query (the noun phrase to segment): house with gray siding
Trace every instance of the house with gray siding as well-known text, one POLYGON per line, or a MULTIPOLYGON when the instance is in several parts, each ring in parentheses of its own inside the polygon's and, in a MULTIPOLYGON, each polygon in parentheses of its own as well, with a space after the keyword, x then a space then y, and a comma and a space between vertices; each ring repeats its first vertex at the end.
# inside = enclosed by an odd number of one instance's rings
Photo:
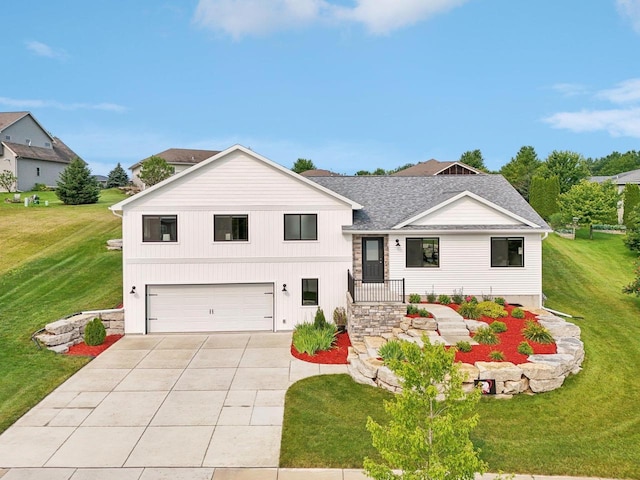
POLYGON ((304 177, 238 144, 110 207, 113 213, 123 219, 123 294, 125 313, 125 333, 289 330, 301 322, 312 321, 319 306, 329 319, 337 306, 349 311, 382 311, 403 313, 408 294, 451 294, 456 290, 471 295, 491 294, 534 308, 542 304, 542 242, 551 229, 506 180, 498 175, 444 175, 427 177, 361 176, 304 177))
POLYGON ((17 183, 12 190, 25 191, 32 190, 35 184, 43 184, 49 186, 55 186, 60 174, 77 155, 58 138, 51 135, 36 119, 30 112, 0 112, 0 172, 4 170, 11 172, 17 177, 17 183))

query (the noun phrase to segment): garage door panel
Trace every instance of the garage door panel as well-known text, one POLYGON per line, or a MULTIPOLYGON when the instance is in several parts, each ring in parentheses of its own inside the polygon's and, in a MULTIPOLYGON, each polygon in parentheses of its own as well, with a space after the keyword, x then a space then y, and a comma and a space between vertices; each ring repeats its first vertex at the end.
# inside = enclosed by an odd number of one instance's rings
POLYGON ((164 285, 148 287, 148 332, 153 333, 176 332, 187 332, 267 330, 273 330, 273 284, 229 284, 227 285, 164 285))

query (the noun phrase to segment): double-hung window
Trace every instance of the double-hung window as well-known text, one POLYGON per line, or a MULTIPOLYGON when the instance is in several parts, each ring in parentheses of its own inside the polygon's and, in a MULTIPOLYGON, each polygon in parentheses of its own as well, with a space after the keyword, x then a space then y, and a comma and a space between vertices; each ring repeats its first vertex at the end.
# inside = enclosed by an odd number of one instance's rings
POLYGON ((248 215, 214 215, 214 241, 248 241, 248 215))
POLYGON ((284 240, 317 240, 317 214, 284 214, 284 240))
POLYGON ((439 238, 406 238, 406 267, 439 267, 439 238))
POLYGON ((143 215, 143 242, 177 242, 177 215, 143 215))
POLYGON ((491 267, 524 267, 524 237, 491 237, 491 267))

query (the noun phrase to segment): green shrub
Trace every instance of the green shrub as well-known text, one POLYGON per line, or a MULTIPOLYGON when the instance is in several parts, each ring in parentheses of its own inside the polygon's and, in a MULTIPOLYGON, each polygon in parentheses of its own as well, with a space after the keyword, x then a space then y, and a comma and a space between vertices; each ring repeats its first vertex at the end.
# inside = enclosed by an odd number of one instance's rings
POLYGON ((498 321, 493 321, 489 326, 490 329, 496 333, 502 333, 507 331, 507 326, 504 322, 498 321))
POLYGON ((502 306, 504 306, 506 302, 504 298, 502 297, 496 297, 494 300, 494 302, 502 306))
POLYGON ((413 293, 409 295, 409 302, 413 304, 413 303, 417 303, 416 304, 421 302, 421 295, 419 294, 413 293))
POLYGON ((46 184, 40 183, 36 183, 33 188, 34 191, 48 191, 50 190, 48 186, 46 184))
POLYGON ((435 303, 437 298, 436 294, 432 292, 432 293, 427 294, 427 302, 430 303, 435 303))
POLYGON ((458 309, 458 313, 465 318, 470 319, 480 319, 481 314, 478 308, 478 304, 471 302, 463 302, 458 309))
POLYGON ((461 352, 467 353, 471 351, 472 347, 470 343, 466 341, 458 341, 456 344, 457 349, 461 352))
POLYGON ((469 303, 473 303, 477 304, 478 302, 477 297, 475 296, 467 296, 466 298, 465 296, 465 301, 469 303))
POLYGON ((473 337, 474 340, 481 344, 493 345, 501 343, 496 333, 488 327, 480 327, 475 333, 473 337))
POLYGON ((328 325, 324 314, 322 309, 318 307, 314 319, 314 327, 317 329, 322 329, 328 325))
POLYGON ((520 343, 519 344, 517 348, 518 353, 525 355, 533 355, 534 353, 533 349, 530 344, 525 341, 524 341, 520 343))
POLYGON ((84 340, 86 345, 92 346, 101 345, 104 341, 106 337, 106 330, 101 320, 97 317, 92 320, 85 326, 84 335, 84 340))
POLYGON ((401 344, 399 340, 390 340, 378 349, 378 354, 387 365, 391 360, 396 360, 401 361, 405 359, 401 344))
POLYGON ((511 315, 512 317, 517 319, 521 319, 525 318, 525 314, 523 310, 521 308, 517 307, 512 310, 511 315))
POLYGON ((419 309, 417 313, 418 313, 420 317, 428 317, 430 316, 430 312, 423 308, 422 308, 420 309, 419 309))
POLYGON ((478 308, 481 315, 489 317, 494 319, 502 317, 506 317, 508 314, 504 308, 504 307, 492 301, 483 301, 478 304, 478 308))
POLYGON ((334 342, 337 331, 335 326, 327 323, 323 328, 316 328, 314 323, 303 323, 296 326, 294 330, 292 342, 294 346, 299 353, 304 353, 313 356, 316 352, 330 349, 334 342))
POLYGON ((344 307, 336 307, 333 312, 333 320, 335 325, 339 327, 343 327, 346 326, 347 321, 347 317, 346 312, 344 307))
POLYGON ((438 303, 440 303, 444 305, 447 305, 451 303, 451 298, 450 296, 445 294, 440 294, 437 299, 438 303))
POLYGON ((464 302, 464 298, 461 292, 459 293, 455 291, 451 297, 451 302, 455 304, 459 305, 464 302))
POLYGON ((492 350, 488 355, 489 358, 494 361, 503 361, 505 358, 504 354, 502 351, 492 350))
POLYGON ((418 314, 419 309, 418 308, 416 305, 410 304, 407 307, 407 314, 409 315, 414 314, 418 314))
POLYGON ((527 340, 542 344, 550 344, 554 342, 553 338, 551 334, 546 328, 536 322, 530 321, 525 322, 525 328, 523 328, 522 333, 523 337, 527 340))

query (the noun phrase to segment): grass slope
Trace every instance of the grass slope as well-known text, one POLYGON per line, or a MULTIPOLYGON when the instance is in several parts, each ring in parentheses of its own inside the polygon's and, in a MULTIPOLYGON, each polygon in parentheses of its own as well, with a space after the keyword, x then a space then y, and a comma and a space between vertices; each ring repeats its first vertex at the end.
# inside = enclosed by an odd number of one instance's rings
MULTIPOLYGON (((121 221, 106 208, 124 197, 116 190, 104 190, 98 204, 78 206, 64 206, 52 192, 38 192, 43 205, 26 207, 22 204, 0 203, 0 250, 2 257, 0 274, 0 433, 42 398, 87 362, 86 359, 61 356, 46 350, 39 351, 30 340, 30 335, 47 323, 81 310, 113 307, 121 301, 121 253, 105 250, 106 239, 121 237, 121 221), (45 208, 43 200, 49 200, 50 205, 45 208)), ((13 194, 0 194, 0 202, 13 194)))
MULTIPOLYGON (((510 400, 483 399, 479 406, 480 422, 472 437, 492 471, 640 479, 640 386, 635 378, 640 359, 640 300, 621 294, 621 288, 632 279, 634 255, 625 248, 620 236, 595 233, 593 242, 587 239, 588 232, 579 232, 578 240, 570 241, 553 235, 544 241, 544 287, 548 307, 585 317, 574 321, 581 327, 587 355, 581 374, 568 378, 561 390, 533 396, 519 395, 510 400)), ((379 415, 381 399, 371 395, 372 388, 345 381, 339 386, 328 375, 307 379, 300 389, 295 384, 287 394, 280 466, 295 467, 322 466, 361 467, 364 456, 374 454, 363 420, 367 414, 379 415)))

